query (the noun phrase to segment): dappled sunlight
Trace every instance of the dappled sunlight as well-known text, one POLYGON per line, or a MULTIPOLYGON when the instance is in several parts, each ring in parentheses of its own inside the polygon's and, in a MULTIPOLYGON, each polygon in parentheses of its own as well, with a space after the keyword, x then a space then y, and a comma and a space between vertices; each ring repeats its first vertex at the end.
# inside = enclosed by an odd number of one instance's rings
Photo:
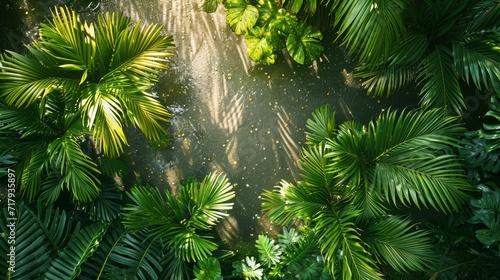
POLYGON ((171 164, 165 169, 164 173, 165 179, 170 187, 170 192, 173 194, 177 194, 179 185, 183 179, 183 173, 181 169, 176 165, 171 164))
POLYGON ((231 247, 235 247, 234 246, 239 240, 241 233, 237 219, 234 216, 230 215, 223 219, 222 219, 215 229, 219 236, 225 243, 231 247))
MULTIPOLYGON (((295 141, 292 137, 292 133, 290 129, 289 122, 290 118, 284 107, 280 106, 280 112, 277 113, 278 121, 277 119, 278 125, 278 130, 280 137, 281 141, 280 141, 285 151, 286 155, 285 159, 288 167, 296 166, 299 159, 300 153, 300 147, 295 141)), ((297 173, 295 167, 292 171, 293 176, 296 177, 297 173)))

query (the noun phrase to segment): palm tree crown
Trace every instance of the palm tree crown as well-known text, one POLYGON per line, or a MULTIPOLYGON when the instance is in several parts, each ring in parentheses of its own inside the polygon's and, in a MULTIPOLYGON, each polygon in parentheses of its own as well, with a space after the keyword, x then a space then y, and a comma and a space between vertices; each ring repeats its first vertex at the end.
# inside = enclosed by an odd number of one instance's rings
POLYGON ((443 212, 457 211, 460 205, 468 200, 467 192, 473 190, 463 173, 462 165, 454 149, 459 143, 458 136, 464 131, 456 122, 456 117, 447 117, 444 110, 419 111, 415 110, 399 112, 388 110, 366 126, 352 120, 336 127, 334 113, 327 105, 315 110, 312 119, 308 120, 308 146, 303 150, 301 160, 302 180, 294 184, 283 181, 272 191, 265 191, 263 207, 274 222, 285 224, 297 218, 314 228, 319 237, 318 244, 331 274, 346 279, 380 279, 381 272, 395 271, 401 273, 413 271, 424 271, 431 267, 434 259, 428 234, 421 230, 416 230, 409 219, 392 215, 390 208, 402 206, 430 207, 443 212))
POLYGON ((27 46, 27 54, 23 55, 9 51, 0 57, 0 105, 5 113, 0 116, 2 141, 12 144, 6 148, 19 158, 19 174, 24 174, 20 187, 32 199, 43 189, 47 200, 54 201, 64 187, 71 189, 77 200, 90 201, 99 192, 96 166, 82 150, 81 145, 86 135, 92 135, 92 142, 96 144, 98 152, 107 157, 117 157, 122 153, 127 140, 122 126, 130 124, 139 128, 149 140, 159 140, 168 136, 161 124, 171 116, 164 106, 148 91, 164 70, 168 70, 174 48, 172 37, 161 35, 161 26, 156 24, 145 27, 138 23, 132 23, 129 18, 117 13, 102 15, 96 23, 82 22, 76 13, 65 7, 53 10, 51 23, 41 25, 39 40, 27 46))

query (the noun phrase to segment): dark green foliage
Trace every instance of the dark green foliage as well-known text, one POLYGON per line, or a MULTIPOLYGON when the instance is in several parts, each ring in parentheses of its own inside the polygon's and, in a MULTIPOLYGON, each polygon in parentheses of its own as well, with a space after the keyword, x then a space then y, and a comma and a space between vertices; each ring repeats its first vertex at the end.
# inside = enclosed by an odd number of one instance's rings
MULTIPOLYGON (((238 35, 244 35, 248 50, 247 53, 251 60, 266 64, 273 64, 279 51, 285 47, 293 60, 300 64, 306 64, 310 63, 319 57, 324 48, 321 43, 323 36, 318 28, 298 19, 295 15, 302 4, 298 2, 287 6, 290 10, 281 7, 279 3, 273 0, 263 0, 255 1, 255 3, 244 0, 229 0, 223 2, 226 9, 226 14, 227 20, 232 30, 238 35)), ((217 1, 205 0, 204 5, 206 12, 215 11, 217 1)))
POLYGON ((163 192, 150 186, 140 187, 135 187, 127 194, 133 202, 124 208, 123 223, 127 228, 134 230, 149 229, 151 237, 161 239, 175 252, 175 256, 185 262, 195 262, 210 257, 218 247, 209 231, 221 219, 228 215, 225 211, 232 209, 233 202, 229 202, 235 195, 231 185, 223 175, 211 174, 200 183, 193 179, 188 180, 186 184, 180 187, 179 193, 176 197, 167 192, 163 192))
POLYGON ((436 258, 433 252, 429 232, 416 229, 409 219, 392 214, 394 206, 433 208, 446 213, 459 210, 469 197, 468 191, 473 190, 463 174, 461 161, 453 151, 459 144, 459 137, 464 130, 456 123, 456 118, 447 116, 443 110, 420 111, 416 110, 398 112, 389 110, 367 125, 352 120, 335 128, 333 112, 327 105, 316 110, 308 123, 308 146, 303 150, 300 162, 302 180, 294 184, 283 181, 272 191, 264 191, 263 209, 267 211, 270 219, 281 225, 299 219, 315 231, 318 247, 330 274, 346 279, 380 279, 384 273, 411 273, 424 272, 434 266, 436 258))
POLYGON ((50 207, 43 209, 40 202, 34 209, 19 201, 16 205, 15 214, 17 218, 15 233, 15 243, 8 243, 10 230, 7 226, 9 222, 8 217, 12 217, 5 202, 1 204, 3 210, 1 227, 3 252, 10 252, 9 246, 15 246, 16 267, 14 272, 9 274, 6 266, 9 256, 2 254, 2 272, 4 276, 10 275, 10 279, 36 279, 43 276, 49 279, 75 279, 81 272, 81 266, 94 252, 107 227, 100 223, 84 226, 72 215, 58 209, 54 209, 50 207))
POLYGON ((304 279, 309 280, 330 279, 325 269, 325 265, 316 245, 317 239, 314 232, 306 228, 300 233, 293 228, 289 229, 284 226, 283 233, 278 235, 278 242, 265 235, 259 235, 256 245, 258 253, 258 258, 250 257, 246 257, 242 260, 237 261, 233 263, 233 275, 246 279, 304 279))

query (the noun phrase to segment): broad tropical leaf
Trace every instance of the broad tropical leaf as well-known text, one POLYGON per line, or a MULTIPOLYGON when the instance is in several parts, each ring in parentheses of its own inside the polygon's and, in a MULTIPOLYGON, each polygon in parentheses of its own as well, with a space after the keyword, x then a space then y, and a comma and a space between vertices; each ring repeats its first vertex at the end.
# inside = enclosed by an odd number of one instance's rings
POLYGON ((323 36, 319 30, 313 26, 302 23, 297 25, 295 29, 288 35, 286 42, 286 47, 291 56, 294 60, 300 64, 305 64, 310 63, 319 57, 322 52, 324 48, 321 43, 323 36))
POLYGON ((493 96, 489 105, 490 109, 486 114, 486 116, 490 116, 494 119, 495 123, 490 124, 486 123, 483 124, 484 134, 484 138, 490 141, 488 144, 487 149, 488 152, 497 151, 500 149, 500 96, 493 96))
POLYGON ((249 29, 253 28, 257 21, 259 17, 259 10, 255 6, 247 4, 245 0, 240 0, 237 4, 235 3, 230 5, 226 11, 227 20, 232 30, 238 35, 246 34, 249 29))
POLYGON ((275 49, 275 45, 273 41, 272 35, 265 29, 261 27, 255 27, 251 29, 245 35, 245 40, 248 49, 247 52, 248 55, 251 60, 267 64, 273 64, 276 58, 275 49))
POLYGON ((492 246, 500 242, 500 222, 499 218, 500 208, 500 192, 499 188, 492 190, 484 185, 481 189, 482 191, 482 198, 471 200, 470 203, 474 216, 468 221, 474 224, 484 224, 487 228, 476 230, 476 236, 479 241, 488 247, 492 246))

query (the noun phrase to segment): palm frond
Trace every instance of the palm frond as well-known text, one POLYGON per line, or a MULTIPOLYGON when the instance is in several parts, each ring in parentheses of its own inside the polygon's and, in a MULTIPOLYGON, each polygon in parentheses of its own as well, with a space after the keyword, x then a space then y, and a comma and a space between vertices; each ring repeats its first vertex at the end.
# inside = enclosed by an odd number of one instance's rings
POLYGON ((157 81, 157 78, 161 71, 170 69, 170 57, 174 56, 173 52, 175 49, 173 42, 172 36, 167 36, 161 35, 162 26, 158 24, 149 25, 147 28, 144 28, 138 23, 131 28, 123 29, 120 33, 116 41, 116 45, 114 56, 111 62, 110 72, 101 78, 104 80, 119 73, 132 75, 132 80, 143 79, 152 83, 157 81))
POLYGON ((159 279, 158 276, 162 270, 162 260, 163 256, 162 251, 162 246, 158 240, 147 236, 149 235, 144 231, 139 231, 135 233, 126 232, 122 239, 116 240, 117 244, 113 246, 113 251, 109 253, 109 266, 103 270, 108 273, 101 276, 104 277, 110 277, 108 275, 114 271, 121 271, 127 278, 131 277, 134 279, 159 279))
POLYGON ((123 192, 112 178, 105 178, 101 183, 99 195, 93 200, 91 202, 85 203, 77 201, 76 205, 76 209, 80 210, 88 214, 90 219, 94 221, 98 221, 106 223, 110 223, 119 217, 120 215, 122 195, 123 192))
POLYGON ((463 34, 468 34, 480 31, 495 29, 500 28, 498 20, 500 16, 500 5, 498 2, 481 0, 482 1, 476 1, 471 8, 469 8, 461 20, 460 26, 462 29, 463 34))
POLYGON ((459 115, 465 107, 464 99, 461 92, 457 77, 453 59, 452 52, 449 48, 443 45, 435 45, 435 50, 433 51, 421 62, 417 76, 418 83, 423 84, 420 94, 422 97, 422 102, 423 107, 428 107, 445 108, 459 115))
POLYGON ((359 51, 359 58, 361 62, 372 64, 378 64, 381 58, 387 59, 392 49, 406 30, 404 18, 404 11, 407 5, 405 1, 394 0, 382 1, 345 1, 335 1, 332 7, 332 11, 336 16, 334 23, 339 27, 339 34, 347 48, 349 52, 354 53, 359 51))
POLYGON ((466 192, 471 190, 471 186, 467 181, 463 173, 462 165, 457 155, 442 153, 458 145, 458 137, 464 130, 457 124, 455 117, 448 117, 443 110, 434 109, 429 111, 411 111, 399 114, 390 110, 386 113, 380 115, 376 122, 372 122, 369 127, 369 142, 370 148, 377 155, 375 159, 373 182, 378 190, 385 195, 387 201, 395 204, 399 201, 406 205, 406 203, 413 203, 420 208, 420 202, 426 207, 428 202, 435 209, 447 212, 458 209, 459 205, 465 201, 468 196, 466 192))
POLYGON ((107 12, 106 14, 99 16, 96 26, 96 52, 99 54, 96 58, 96 65, 99 72, 95 74, 98 77, 103 77, 114 68, 112 66, 114 58, 114 53, 121 33, 126 32, 131 23, 130 17, 127 17, 120 13, 111 13, 107 12))
POLYGON ((366 128, 361 123, 352 121, 353 122, 347 122, 340 125, 335 138, 327 142, 326 147, 330 152, 325 155, 330 160, 329 171, 335 173, 335 177, 339 179, 336 183, 337 186, 348 185, 358 186, 363 181, 369 181, 368 166, 372 159, 372 155, 365 150, 366 140, 366 128))
POLYGON ((212 256, 212 252, 216 250, 218 246, 215 242, 211 240, 214 237, 210 235, 201 235, 197 233, 193 230, 185 228, 186 229, 179 230, 179 232, 168 241, 168 245, 174 249, 176 256, 184 261, 189 262, 195 262, 212 256))
MULTIPOLYGON (((43 207, 39 201, 35 210, 18 200, 15 207, 7 206, 5 201, 1 218, 2 222, 0 225, 1 234, 2 238, 1 243, 3 247, 9 248, 6 252, 10 251, 10 246, 15 246, 16 265, 15 270, 10 276, 17 279, 36 279, 42 276, 51 267, 51 259, 57 256, 59 252, 63 250, 73 236, 77 234, 80 230, 80 223, 74 223, 75 219, 59 209, 47 208, 43 207), (7 238, 10 236, 10 229, 6 226, 13 220, 7 220, 13 216, 17 217, 15 232, 15 244, 7 238)), ((8 258, 7 254, 2 254, 2 267, 7 264, 8 258)), ((2 269, 4 275, 9 272, 7 269, 2 269)))
MULTIPOLYGON (((47 96, 51 91, 65 89, 71 91, 77 89, 79 81, 76 79, 58 76, 56 70, 45 65, 36 57, 24 56, 15 52, 7 51, 8 55, 3 55, 0 60, 0 82, 1 97, 3 96, 6 103, 16 107, 26 107, 34 103, 35 101, 47 96)), ((29 50, 35 51, 33 48, 29 50)))
POLYGON ((173 215, 171 213, 172 211, 167 202, 170 195, 167 192, 163 193, 156 188, 150 187, 149 186, 143 187, 138 186, 132 188, 127 194, 134 204, 127 204, 123 209, 123 215, 122 222, 124 226, 132 230, 138 230, 150 227, 155 225, 159 226, 164 225, 164 229, 167 230, 172 222, 173 215))
POLYGON ((333 138, 335 134, 335 111, 331 110, 330 105, 324 105, 312 111, 312 116, 306 122, 306 128, 308 129, 306 132, 307 144, 316 144, 325 143, 327 139, 333 138))
POLYGON ((407 85, 415 79, 415 65, 406 66, 392 65, 378 67, 374 67, 367 64, 360 64, 354 70, 354 78, 359 78, 363 80, 362 85, 367 91, 368 93, 379 97, 388 96, 407 85))
MULTIPOLYGON (((99 181, 96 176, 99 172, 94 162, 86 155, 82 151, 75 137, 61 137, 51 142, 47 148, 49 160, 52 167, 57 169, 57 171, 62 177, 60 185, 65 187, 72 192, 76 200, 87 202, 91 201, 98 195, 99 191, 97 184, 99 181)), ((52 203, 57 199, 57 195, 54 195, 53 190, 58 188, 56 185, 50 188, 42 191, 41 198, 52 203)))
POLYGON ((364 239, 369 245, 379 263, 387 263, 394 269, 399 272, 409 273, 419 271, 428 271, 434 264, 437 260, 433 248, 431 237, 427 232, 420 230, 415 230, 409 219, 405 219, 395 216, 391 216, 369 225, 363 235, 364 239))
POLYGON ((273 222, 284 225, 296 218, 302 219, 306 221, 310 220, 315 217, 320 210, 327 206, 316 200, 316 196, 312 196, 305 190, 304 186, 299 183, 295 186, 285 181, 281 181, 279 185, 275 187, 273 191, 265 190, 262 195, 263 199, 262 209, 267 212, 268 216, 273 222))
POLYGON ((499 37, 500 31, 487 33, 482 32, 476 36, 468 36, 464 42, 457 42, 452 44, 454 62, 457 70, 469 85, 471 79, 477 88, 483 88, 491 89, 500 94, 500 41, 499 37))
POLYGON ((224 174, 211 173, 203 179, 203 181, 199 184, 190 184, 184 187, 188 191, 189 196, 193 203, 193 211, 190 211, 191 217, 189 223, 196 228, 203 229, 209 229, 217 223, 220 219, 228 216, 228 214, 223 211, 231 210, 234 203, 229 201, 236 196, 231 184, 224 174))
POLYGON ((328 168, 329 162, 328 158, 325 156, 329 151, 323 143, 315 146, 311 146, 303 149, 300 161, 301 176, 304 181, 304 185, 307 191, 319 197, 324 197, 324 199, 319 201, 327 201, 330 195, 336 195, 344 193, 342 187, 334 188, 333 185, 335 174, 331 173, 328 168))
POLYGON ((164 127, 161 126, 159 122, 166 122, 172 116, 163 105, 149 93, 141 92, 136 92, 132 93, 122 94, 119 95, 124 105, 127 116, 130 122, 135 126, 141 129, 148 140, 158 140, 166 136, 167 132, 164 127))
POLYGON ((44 49, 58 61, 59 68, 74 70, 81 72, 80 84, 85 81, 89 70, 94 67, 94 59, 96 55, 95 29, 93 24, 82 23, 75 11, 71 10, 67 7, 60 7, 52 10, 52 21, 47 25, 41 23, 40 34, 40 43, 44 49))
POLYGON ((81 266, 93 253, 99 245, 99 243, 107 228, 102 224, 95 223, 97 224, 92 224, 81 229, 78 234, 74 235, 63 251, 59 253, 58 257, 51 262, 51 266, 44 276, 49 279, 75 279, 81 272, 81 266))
POLYGON ((318 234, 321 252, 329 269, 331 275, 335 275, 340 268, 343 279, 382 279, 377 271, 374 261, 368 254, 367 246, 361 240, 358 230, 352 221, 361 213, 348 207, 338 212, 334 210, 324 210, 318 215, 316 227, 318 234))

